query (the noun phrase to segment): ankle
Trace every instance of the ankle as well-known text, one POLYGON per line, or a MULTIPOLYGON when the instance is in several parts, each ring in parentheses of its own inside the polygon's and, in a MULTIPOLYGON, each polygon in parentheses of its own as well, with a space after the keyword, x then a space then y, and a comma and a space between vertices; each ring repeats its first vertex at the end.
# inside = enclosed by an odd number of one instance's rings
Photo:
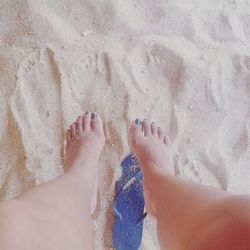
POLYGON ((64 169, 65 173, 66 173, 70 171, 75 171, 80 172, 83 174, 89 170, 93 171, 94 167, 98 165, 98 159, 92 158, 87 158, 83 159, 67 159, 64 164, 64 169), (84 167, 87 166, 89 167, 84 167))
POLYGON ((73 168, 67 169, 69 170, 64 173, 65 176, 70 176, 74 183, 71 185, 78 186, 79 186, 79 188, 86 190, 88 194, 92 194, 93 188, 94 190, 95 183, 97 179, 97 168, 95 171, 91 166, 90 169, 73 168))

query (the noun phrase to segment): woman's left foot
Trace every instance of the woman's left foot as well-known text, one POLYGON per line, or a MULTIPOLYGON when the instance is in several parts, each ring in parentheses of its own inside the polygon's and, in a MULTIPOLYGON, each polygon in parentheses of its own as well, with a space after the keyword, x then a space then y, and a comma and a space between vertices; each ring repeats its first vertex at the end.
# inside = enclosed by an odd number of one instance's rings
POLYGON ((66 148, 64 166, 64 171, 69 172, 73 170, 77 170, 78 172, 83 174, 90 183, 93 193, 91 201, 91 213, 93 213, 96 206, 97 189, 98 167, 98 162, 105 142, 105 138, 102 121, 100 117, 97 113, 91 113, 87 112, 83 117, 79 116, 76 122, 71 125, 67 132, 66 137, 67 141, 66 148))
POLYGON ((154 199, 155 195, 152 186, 155 182, 155 175, 173 175, 174 171, 172 161, 171 151, 168 137, 164 133, 162 128, 157 126, 154 122, 150 122, 146 119, 141 122, 138 118, 131 124, 130 132, 132 141, 132 149, 136 156, 140 164, 144 177, 144 194, 147 211, 150 215, 155 217, 156 213, 155 209, 155 205, 154 199))

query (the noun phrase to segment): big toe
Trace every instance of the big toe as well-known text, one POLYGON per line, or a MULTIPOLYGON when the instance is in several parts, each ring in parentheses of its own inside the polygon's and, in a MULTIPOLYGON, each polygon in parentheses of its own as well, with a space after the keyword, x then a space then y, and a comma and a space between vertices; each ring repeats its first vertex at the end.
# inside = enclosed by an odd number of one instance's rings
POLYGON ((142 128, 142 124, 140 120, 138 119, 137 119, 133 121, 130 128, 130 132, 132 141, 134 143, 136 142, 137 138, 143 136, 142 128))

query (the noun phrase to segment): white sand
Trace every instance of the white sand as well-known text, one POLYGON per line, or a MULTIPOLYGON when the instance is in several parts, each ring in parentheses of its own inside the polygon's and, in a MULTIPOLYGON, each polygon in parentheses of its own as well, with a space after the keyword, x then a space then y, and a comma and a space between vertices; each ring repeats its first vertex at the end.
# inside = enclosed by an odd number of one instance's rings
MULTIPOLYGON (((39 183, 53 179, 62 172, 62 159, 65 130, 75 119, 78 115, 88 110, 99 112, 104 120, 107 139, 107 143, 100 164, 98 206, 95 216, 95 249, 112 249, 112 227, 113 223, 112 206, 115 180, 119 178, 119 163, 130 151, 128 135, 128 128, 132 119, 145 117, 154 120, 164 127, 172 139, 176 174, 189 178, 196 182, 218 187, 236 193, 250 193, 250 14, 250 0, 244 0, 160 0, 156 1, 150 0, 97 0, 93 1, 83 0, 36 0, 18 1, 10 0, 0 2, 0 194, 2 199, 9 199, 39 183)), ((146 220, 142 249, 158 249, 156 235, 152 221, 146 220)))

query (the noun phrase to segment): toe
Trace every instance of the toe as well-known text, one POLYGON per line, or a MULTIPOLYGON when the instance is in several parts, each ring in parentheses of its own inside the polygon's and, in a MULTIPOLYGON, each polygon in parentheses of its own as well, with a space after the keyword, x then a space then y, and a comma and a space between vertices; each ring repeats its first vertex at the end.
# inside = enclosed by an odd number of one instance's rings
POLYGON ((151 133, 156 137, 157 136, 158 137, 157 131, 157 127, 153 121, 151 124, 151 133))
POLYGON ((163 140, 164 134, 164 132, 162 128, 158 127, 158 138, 161 140, 163 140))
POLYGON ((130 131, 132 142, 135 142, 137 137, 143 136, 142 125, 141 120, 139 119, 137 119, 133 121, 130 127, 130 131))
POLYGON ((164 144, 168 145, 166 144, 168 144, 168 140, 167 136, 164 136, 163 140, 164 144))
POLYGON ((91 115, 89 112, 86 112, 83 118, 83 130, 86 131, 90 131, 91 115))
POLYGON ((76 128, 76 123, 73 123, 70 127, 71 134, 71 138, 73 139, 77 137, 76 128))
POLYGON ((102 134, 104 133, 103 130, 103 126, 102 121, 100 117, 97 113, 95 113, 95 112, 91 114, 91 126, 92 130, 98 133, 102 134))
POLYGON ((148 120, 144 119, 142 123, 142 125, 143 131, 145 136, 149 136, 152 135, 151 130, 150 122, 148 120))
POLYGON ((66 135, 66 139, 68 145, 71 141, 72 140, 71 137, 70 129, 68 129, 66 135))
POLYGON ((83 124, 82 126, 83 122, 83 119, 80 115, 77 119, 77 126, 76 124, 77 128, 78 134, 81 134, 83 131, 83 124))

